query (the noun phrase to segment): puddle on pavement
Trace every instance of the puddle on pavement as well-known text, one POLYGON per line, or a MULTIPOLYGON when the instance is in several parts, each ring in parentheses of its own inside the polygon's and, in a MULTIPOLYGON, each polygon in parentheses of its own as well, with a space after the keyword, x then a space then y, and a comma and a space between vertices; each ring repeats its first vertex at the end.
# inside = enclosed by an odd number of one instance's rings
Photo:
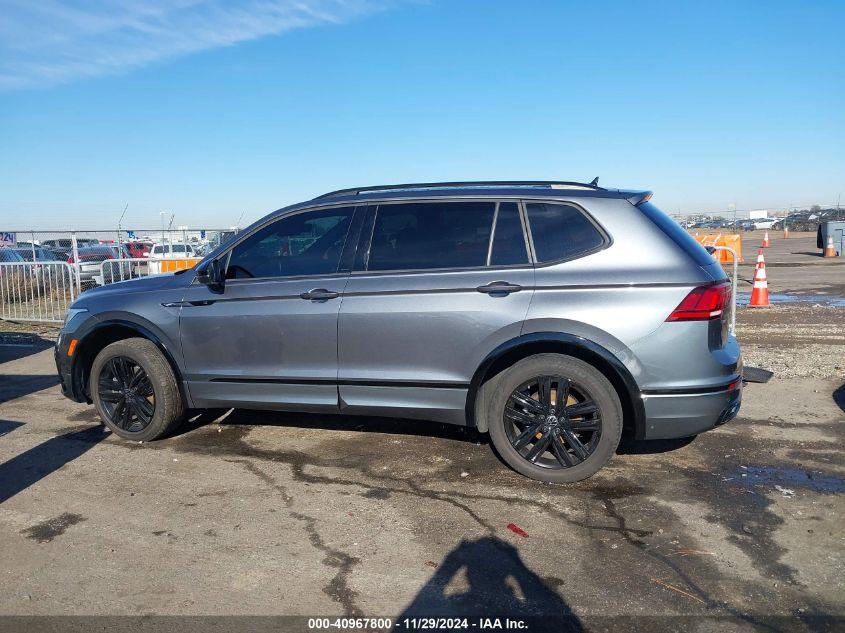
POLYGON ((845 492, 845 479, 835 476, 817 472, 800 469, 757 466, 747 466, 738 470, 737 477, 745 484, 751 486, 775 486, 804 488, 823 493, 836 493, 845 492))
MULTIPOLYGON (((821 304, 836 307, 845 307, 845 297, 837 295, 815 294, 798 294, 776 293, 770 293, 769 298, 771 303, 806 303, 821 304)), ((737 304, 743 306, 748 305, 750 298, 750 293, 741 293, 737 295, 737 304)))

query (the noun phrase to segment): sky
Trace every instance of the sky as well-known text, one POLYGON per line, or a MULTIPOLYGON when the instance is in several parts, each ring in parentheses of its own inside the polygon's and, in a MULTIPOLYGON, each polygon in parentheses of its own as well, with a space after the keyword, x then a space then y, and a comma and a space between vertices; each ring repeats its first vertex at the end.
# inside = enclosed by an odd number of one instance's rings
POLYGON ((213 227, 245 226, 271 210, 341 187, 402 182, 508 179, 599 180, 605 186, 654 190, 654 203, 671 213, 835 204, 845 188, 845 2, 608 2, 437 0, 0 0, 0 230, 113 228, 127 204, 123 227, 156 228, 162 211, 174 214, 174 226, 213 227))

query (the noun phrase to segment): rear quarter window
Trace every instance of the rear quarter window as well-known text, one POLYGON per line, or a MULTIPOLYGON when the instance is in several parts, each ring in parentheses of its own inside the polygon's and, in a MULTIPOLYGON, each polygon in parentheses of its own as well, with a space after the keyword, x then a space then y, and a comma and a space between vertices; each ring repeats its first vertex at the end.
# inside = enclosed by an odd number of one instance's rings
POLYGON ((698 242, 682 227, 670 217, 649 202, 637 206, 645 216, 651 220, 657 227, 682 249, 700 266, 712 265, 716 261, 699 242, 698 242))
POLYGON ((605 238, 595 225, 578 209, 572 205, 561 203, 527 203, 526 208, 537 263, 541 264, 570 259, 585 255, 602 247, 605 242, 605 238))

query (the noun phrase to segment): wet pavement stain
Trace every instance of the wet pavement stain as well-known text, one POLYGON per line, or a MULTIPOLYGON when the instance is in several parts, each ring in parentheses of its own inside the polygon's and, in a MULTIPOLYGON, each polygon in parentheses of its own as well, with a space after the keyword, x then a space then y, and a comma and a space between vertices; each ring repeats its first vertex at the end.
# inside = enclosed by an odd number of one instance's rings
MULTIPOLYGON (((845 297, 835 295, 817 294, 770 293, 769 298, 772 303, 806 303, 821 304, 836 307, 845 307, 845 297)), ((737 296, 737 305, 746 307, 750 299, 750 294, 740 293, 737 296)))
POLYGON ((739 470, 736 474, 745 485, 752 486, 763 486, 776 491, 775 485, 790 486, 812 490, 821 493, 838 493, 845 492, 845 478, 827 474, 821 472, 794 468, 749 465, 739 470))
POLYGON ((87 519, 81 515, 73 513, 63 513, 63 514, 27 528, 21 531, 22 534, 26 534, 28 538, 35 540, 39 543, 46 543, 63 534, 70 527, 87 519))
POLYGON ((372 489, 361 495, 366 498, 375 499, 382 499, 380 500, 388 499, 391 495, 390 491, 382 489, 372 489))

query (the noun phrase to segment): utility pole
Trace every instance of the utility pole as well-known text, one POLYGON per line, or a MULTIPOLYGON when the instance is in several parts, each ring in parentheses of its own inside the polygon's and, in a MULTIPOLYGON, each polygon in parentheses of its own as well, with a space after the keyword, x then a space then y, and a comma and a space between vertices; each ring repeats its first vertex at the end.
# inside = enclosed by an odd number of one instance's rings
POLYGON ((172 235, 171 231, 175 216, 175 213, 171 213, 171 215, 167 230, 169 241, 169 248, 171 259, 173 256, 173 242, 172 235))
POLYGON ((121 244, 122 246, 121 237, 121 227, 122 221, 125 216, 126 212, 128 208, 128 204, 127 202, 120 217, 117 224, 117 237, 118 253, 118 257, 121 257, 121 244))

